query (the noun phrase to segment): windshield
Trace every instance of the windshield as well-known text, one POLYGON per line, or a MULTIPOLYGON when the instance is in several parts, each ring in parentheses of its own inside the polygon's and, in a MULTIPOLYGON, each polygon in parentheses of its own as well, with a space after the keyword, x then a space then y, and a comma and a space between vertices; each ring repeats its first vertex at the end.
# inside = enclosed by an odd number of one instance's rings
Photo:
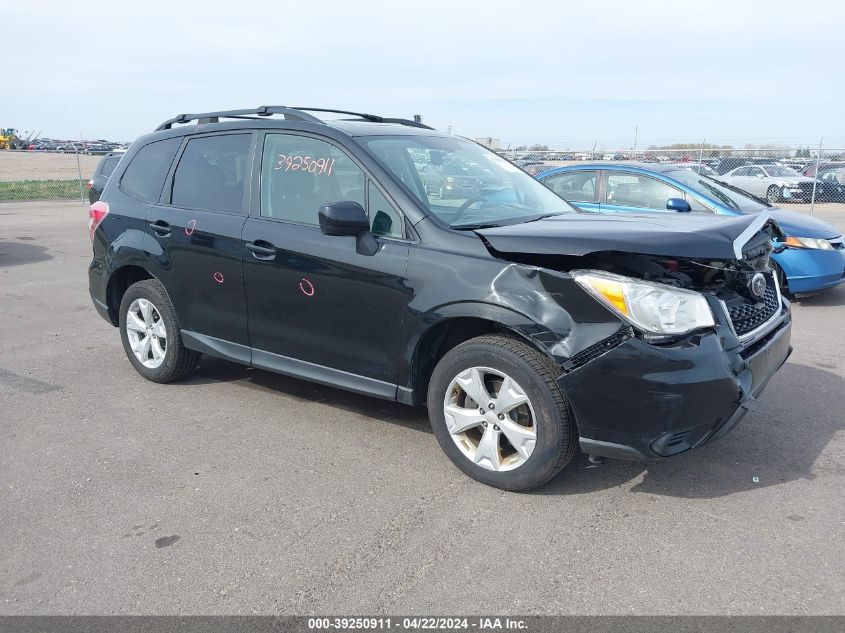
POLYGON ((764 169, 770 176, 775 177, 792 177, 801 176, 798 172, 791 168, 782 166, 765 166, 764 169))
POLYGON ((496 154, 473 142, 457 137, 419 136, 377 136, 362 141, 383 166, 390 171, 429 212, 453 228, 466 229, 518 223, 562 213, 576 213, 575 209, 535 179, 496 154))
POLYGON ((740 192, 712 178, 700 175, 688 169, 667 172, 667 175, 706 197, 717 201, 729 208, 747 214, 759 212, 768 208, 763 202, 740 192))

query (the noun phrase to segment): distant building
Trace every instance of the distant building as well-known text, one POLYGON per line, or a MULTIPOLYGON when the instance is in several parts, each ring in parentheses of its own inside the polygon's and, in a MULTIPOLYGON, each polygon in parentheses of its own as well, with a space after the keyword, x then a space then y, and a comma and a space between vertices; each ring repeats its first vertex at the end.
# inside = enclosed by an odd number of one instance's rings
POLYGON ((475 141, 479 143, 492 150, 496 150, 501 149, 501 138, 485 137, 479 138, 474 138, 475 141))

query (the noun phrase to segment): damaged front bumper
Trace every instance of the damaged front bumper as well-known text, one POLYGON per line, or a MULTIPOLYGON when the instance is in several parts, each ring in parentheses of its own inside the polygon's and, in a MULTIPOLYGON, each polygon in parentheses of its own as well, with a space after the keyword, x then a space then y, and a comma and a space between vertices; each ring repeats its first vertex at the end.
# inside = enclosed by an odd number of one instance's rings
POLYGON ((791 318, 788 306, 784 304, 777 319, 765 334, 750 342, 741 343, 729 327, 717 326, 715 331, 691 335, 673 344, 653 345, 629 333, 612 336, 605 348, 559 377, 559 383, 569 398, 578 427, 581 451, 591 455, 634 460, 650 460, 674 455, 724 436, 756 403, 755 399, 790 355, 791 318))

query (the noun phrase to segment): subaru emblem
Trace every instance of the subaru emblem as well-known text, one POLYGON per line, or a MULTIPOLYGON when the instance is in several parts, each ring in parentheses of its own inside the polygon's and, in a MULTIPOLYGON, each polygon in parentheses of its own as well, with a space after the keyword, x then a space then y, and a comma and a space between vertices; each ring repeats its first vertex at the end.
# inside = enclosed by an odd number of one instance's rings
POLYGON ((758 272, 753 275, 748 285, 749 290, 752 296, 757 299, 762 298, 766 290, 767 286, 766 280, 763 274, 758 272))

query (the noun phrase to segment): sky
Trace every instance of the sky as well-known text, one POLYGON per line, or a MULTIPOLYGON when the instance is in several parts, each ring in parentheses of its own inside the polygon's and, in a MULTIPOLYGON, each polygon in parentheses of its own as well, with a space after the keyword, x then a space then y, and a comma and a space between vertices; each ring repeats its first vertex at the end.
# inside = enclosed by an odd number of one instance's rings
POLYGON ((97 2, 0 0, 5 27, 0 44, 0 126, 40 132, 45 137, 131 140, 178 113, 272 105, 330 107, 406 117, 421 113, 427 125, 468 137, 501 137, 503 145, 544 143, 556 149, 625 148, 632 147, 636 130, 638 147, 681 142, 818 146, 845 148, 845 79, 842 75, 845 33, 845 3, 838 0, 794 1, 561 1, 349 1, 201 2, 183 1, 97 2))

